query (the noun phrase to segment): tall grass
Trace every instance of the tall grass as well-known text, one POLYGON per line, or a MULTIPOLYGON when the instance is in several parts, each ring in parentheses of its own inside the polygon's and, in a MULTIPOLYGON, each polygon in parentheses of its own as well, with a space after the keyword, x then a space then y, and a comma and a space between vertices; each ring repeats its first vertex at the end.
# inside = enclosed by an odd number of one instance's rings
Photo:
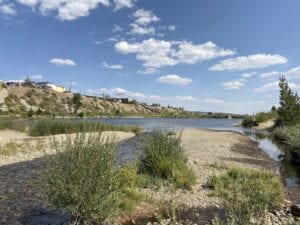
POLYGON ((157 130, 148 135, 143 141, 142 145, 144 154, 140 161, 140 168, 142 172, 154 177, 156 177, 168 180, 174 183, 176 187, 180 188, 191 189, 192 185, 194 184, 196 179, 194 171, 187 165, 187 159, 184 153, 181 143, 180 137, 173 135, 169 135, 157 130))
POLYGON ((226 224, 242 225, 249 224, 253 224, 249 221, 255 221, 255 224, 262 224, 265 212, 270 209, 279 205, 283 199, 283 190, 282 185, 278 177, 269 172, 260 171, 238 168, 229 169, 225 174, 212 177, 211 184, 217 196, 221 197, 224 201, 228 220, 226 224))
POLYGON ((140 127, 132 126, 114 125, 97 122, 80 122, 68 120, 64 120, 46 119, 45 120, 41 120, 34 123, 29 129, 29 135, 32 136, 44 136, 60 134, 67 134, 81 132, 92 132, 113 131, 121 131, 138 133, 142 130, 141 129, 140 127))

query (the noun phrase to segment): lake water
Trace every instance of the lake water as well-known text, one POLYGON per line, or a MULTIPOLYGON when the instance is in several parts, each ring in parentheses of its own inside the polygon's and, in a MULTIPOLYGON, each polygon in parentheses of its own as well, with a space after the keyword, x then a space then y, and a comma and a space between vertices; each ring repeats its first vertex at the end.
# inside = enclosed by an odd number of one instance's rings
POLYGON ((122 125, 131 125, 143 127, 144 131, 148 132, 155 129, 170 130, 174 131, 186 128, 200 128, 222 130, 226 130, 239 132, 244 134, 251 138, 259 143, 259 147, 265 151, 270 157, 276 161, 281 161, 281 168, 280 168, 284 183, 288 188, 297 189, 296 194, 300 189, 300 171, 299 166, 292 162, 286 160, 282 160, 285 153, 283 147, 279 145, 272 139, 271 135, 266 132, 261 131, 257 131, 253 129, 249 129, 237 126, 241 121, 240 119, 195 119, 167 118, 106 118, 102 119, 86 119, 92 121, 101 121, 106 123, 122 125))

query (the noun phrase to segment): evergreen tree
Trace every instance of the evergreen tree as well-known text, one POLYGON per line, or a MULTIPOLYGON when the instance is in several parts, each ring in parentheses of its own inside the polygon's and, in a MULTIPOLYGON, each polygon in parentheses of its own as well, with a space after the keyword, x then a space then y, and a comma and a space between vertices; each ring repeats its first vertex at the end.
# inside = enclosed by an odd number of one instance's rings
POLYGON ((277 123, 280 125, 292 125, 298 123, 300 123, 300 101, 298 95, 291 90, 284 76, 283 75, 280 79, 279 85, 280 89, 280 105, 278 109, 278 119, 277 123))
POLYGON ((23 86, 28 87, 33 87, 34 85, 33 86, 33 81, 31 80, 29 76, 28 75, 24 81, 23 86))

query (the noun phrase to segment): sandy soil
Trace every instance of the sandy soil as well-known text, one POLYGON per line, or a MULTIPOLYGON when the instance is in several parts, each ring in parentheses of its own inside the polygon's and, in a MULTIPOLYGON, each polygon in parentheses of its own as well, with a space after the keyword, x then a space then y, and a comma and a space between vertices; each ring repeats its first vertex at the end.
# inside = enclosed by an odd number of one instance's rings
POLYGON ((268 120, 268 121, 261 123, 257 126, 255 127, 254 128, 258 130, 268 130, 274 127, 275 123, 275 121, 273 120, 268 120))

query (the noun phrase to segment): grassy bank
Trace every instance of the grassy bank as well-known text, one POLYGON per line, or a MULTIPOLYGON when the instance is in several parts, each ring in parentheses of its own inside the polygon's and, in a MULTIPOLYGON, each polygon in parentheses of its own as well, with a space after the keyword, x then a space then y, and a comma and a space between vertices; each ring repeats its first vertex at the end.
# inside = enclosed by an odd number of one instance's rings
POLYGON ((60 134, 66 134, 82 132, 92 132, 113 131, 119 131, 139 133, 141 130, 141 128, 136 126, 114 125, 97 122, 86 122, 66 120, 56 119, 58 120, 52 119, 48 119, 46 120, 41 120, 34 122, 32 126, 30 126, 29 131, 29 136, 44 136, 60 134))

